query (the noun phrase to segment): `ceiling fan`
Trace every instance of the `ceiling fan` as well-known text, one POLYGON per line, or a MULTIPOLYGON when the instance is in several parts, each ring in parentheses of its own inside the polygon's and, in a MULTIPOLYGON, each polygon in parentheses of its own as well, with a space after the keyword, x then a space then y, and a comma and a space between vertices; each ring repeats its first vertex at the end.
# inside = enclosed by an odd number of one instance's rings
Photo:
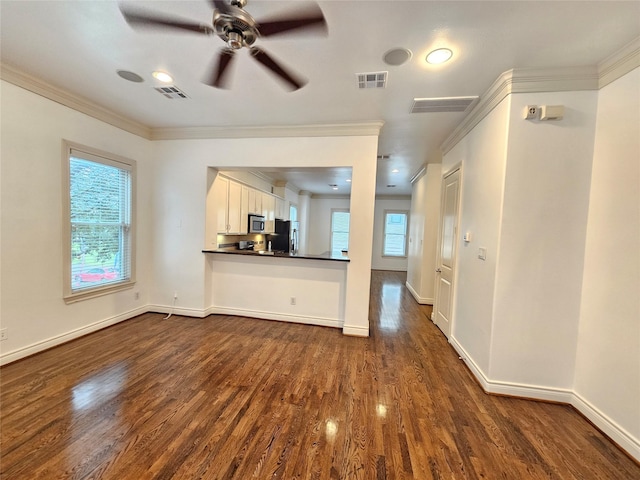
POLYGON ((128 24, 135 28, 148 28, 177 30, 208 35, 216 35, 227 44, 221 50, 210 74, 204 83, 217 88, 225 88, 228 83, 228 72, 237 50, 248 48, 251 56, 294 90, 300 89, 307 81, 284 67, 263 49, 252 44, 260 37, 266 38, 277 35, 313 31, 326 33, 327 25, 321 10, 316 4, 307 5, 304 9, 291 14, 260 21, 255 20, 249 13, 244 10, 247 0, 231 0, 229 4, 222 0, 208 0, 214 9, 212 25, 204 24, 156 13, 142 11, 121 5, 121 11, 128 24))

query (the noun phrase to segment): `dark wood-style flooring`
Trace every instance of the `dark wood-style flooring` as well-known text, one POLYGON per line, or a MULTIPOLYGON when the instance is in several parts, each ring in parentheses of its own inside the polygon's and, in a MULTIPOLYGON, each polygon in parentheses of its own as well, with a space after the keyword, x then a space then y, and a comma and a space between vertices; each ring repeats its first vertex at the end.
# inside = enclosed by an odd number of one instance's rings
POLYGON ((640 468, 571 407, 486 395, 428 316, 430 309, 415 303, 404 286, 405 274, 393 272, 373 272, 370 313, 371 338, 347 337, 336 329, 216 315, 203 319, 146 314, 1 368, 1 479, 313 479, 640 479, 640 468))

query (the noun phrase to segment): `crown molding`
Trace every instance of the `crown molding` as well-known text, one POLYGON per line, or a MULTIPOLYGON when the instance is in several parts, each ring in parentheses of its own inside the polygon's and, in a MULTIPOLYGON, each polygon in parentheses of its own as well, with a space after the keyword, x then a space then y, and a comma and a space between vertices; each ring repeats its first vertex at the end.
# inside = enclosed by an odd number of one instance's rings
POLYGON ((152 128, 151 140, 205 139, 230 138, 263 138, 286 137, 323 137, 346 136, 378 136, 384 122, 371 122, 369 123, 336 124, 302 125, 260 126, 199 127, 181 128, 152 128))
POLYGON ((411 185, 421 178, 425 173, 427 168, 427 164, 423 164, 412 176, 410 180, 411 185))
POLYGON ((1 79, 51 100, 143 138, 150 140, 207 139, 226 138, 262 138, 285 137, 323 137, 346 136, 378 136, 383 125, 382 121, 363 123, 306 125, 259 126, 199 127, 152 128, 121 115, 73 93, 45 82, 10 65, 0 63, 0 75, 1 79))
POLYGON ((152 129, 144 125, 114 112, 73 93, 47 83, 39 79, 17 69, 7 64, 2 63, 0 66, 0 78, 5 81, 44 97, 55 102, 114 126, 123 130, 141 137, 150 140, 152 129))
POLYGON ((340 194, 317 194, 313 193, 309 196, 313 199, 337 200, 348 200, 352 197, 350 195, 340 194))
POLYGON ((598 66, 585 66, 587 67, 537 68, 513 69, 502 73, 482 96, 480 100, 473 109, 454 130, 441 146, 443 155, 447 153, 501 102, 505 98, 510 94, 592 90, 597 90, 599 83, 598 66))
POLYGON ((381 194, 376 194, 374 199, 381 200, 391 200, 410 201, 411 199, 411 195, 401 195, 381 194))
POLYGON ((599 82, 600 89, 625 75, 636 68, 640 67, 640 37, 637 38, 612 55, 608 57, 598 64, 599 82))

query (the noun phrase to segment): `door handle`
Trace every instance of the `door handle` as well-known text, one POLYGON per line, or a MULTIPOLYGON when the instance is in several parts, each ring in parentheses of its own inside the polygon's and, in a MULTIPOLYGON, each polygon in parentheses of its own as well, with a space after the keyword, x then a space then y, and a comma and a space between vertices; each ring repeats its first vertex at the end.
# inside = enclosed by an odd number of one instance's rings
POLYGON ((442 270, 439 268, 438 268, 434 271, 437 273, 442 273, 442 270))

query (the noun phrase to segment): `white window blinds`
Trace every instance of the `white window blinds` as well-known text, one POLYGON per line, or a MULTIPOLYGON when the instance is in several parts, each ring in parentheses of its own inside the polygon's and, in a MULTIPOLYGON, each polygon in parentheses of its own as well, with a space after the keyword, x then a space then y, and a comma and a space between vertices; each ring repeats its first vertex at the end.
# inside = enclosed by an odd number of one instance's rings
POLYGON ((408 216, 407 212, 385 212, 384 237, 383 256, 389 256, 402 257, 406 256, 406 247, 407 221, 408 216))
POLYGON ((331 218, 331 254, 334 256, 340 256, 343 250, 348 250, 349 238, 349 231, 350 213, 346 210, 333 210, 331 218))
POLYGON ((70 242, 71 292, 75 293, 132 281, 132 165, 101 157, 71 148, 69 158, 69 214, 70 242))

